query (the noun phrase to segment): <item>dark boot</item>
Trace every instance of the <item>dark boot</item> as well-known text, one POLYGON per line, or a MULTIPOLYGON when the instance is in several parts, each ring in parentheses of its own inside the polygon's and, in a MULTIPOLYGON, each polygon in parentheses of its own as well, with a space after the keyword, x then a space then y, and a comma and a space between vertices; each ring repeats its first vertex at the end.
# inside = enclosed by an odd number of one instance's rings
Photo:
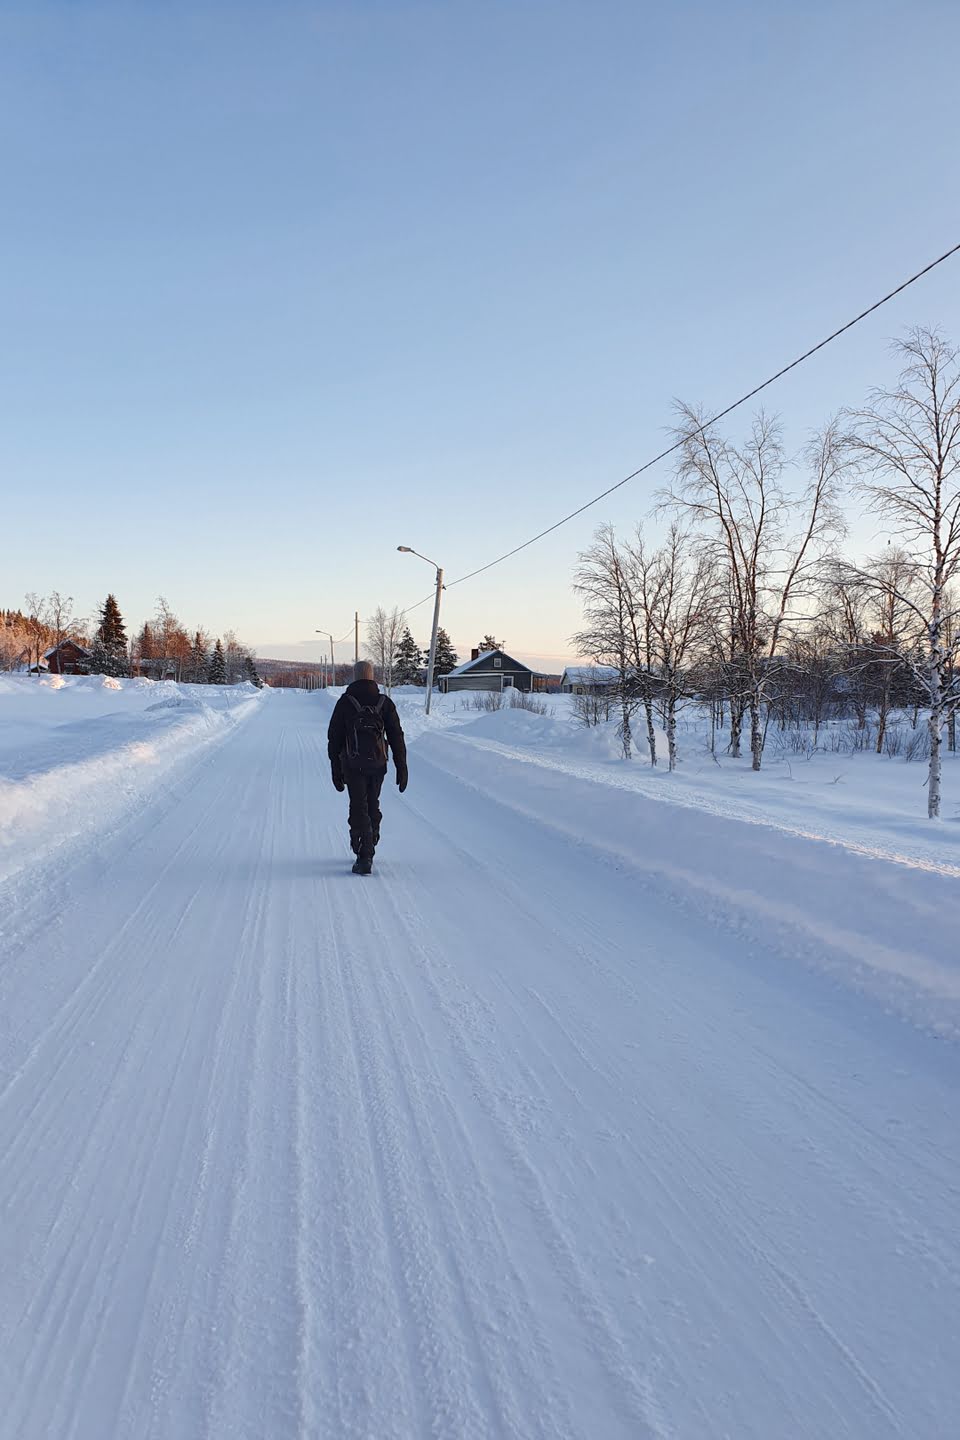
POLYGON ((369 876, 372 872, 373 865, 372 859, 366 858, 358 858, 352 868, 352 873, 363 876, 369 876))

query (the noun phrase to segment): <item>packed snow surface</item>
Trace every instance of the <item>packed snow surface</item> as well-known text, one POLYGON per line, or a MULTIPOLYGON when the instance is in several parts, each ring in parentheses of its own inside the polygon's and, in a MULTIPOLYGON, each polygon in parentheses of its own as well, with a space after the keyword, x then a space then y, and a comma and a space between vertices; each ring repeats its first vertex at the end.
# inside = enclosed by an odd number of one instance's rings
POLYGON ((409 792, 385 786, 383 841, 371 879, 350 876, 343 797, 330 786, 324 743, 331 696, 85 684, 42 694, 34 681, 0 685, 0 797, 45 784, 57 798, 0 811, 9 862, 0 894, 0 1430, 1 1440, 284 1440, 451 1437, 659 1440, 946 1440, 960 1414, 960 1148, 957 1125, 960 901, 953 837, 859 805, 847 819, 808 796, 793 818, 772 777, 748 793, 616 762, 603 736, 580 742, 563 715, 475 714, 448 704, 426 722, 414 697, 398 697, 411 742, 409 792))

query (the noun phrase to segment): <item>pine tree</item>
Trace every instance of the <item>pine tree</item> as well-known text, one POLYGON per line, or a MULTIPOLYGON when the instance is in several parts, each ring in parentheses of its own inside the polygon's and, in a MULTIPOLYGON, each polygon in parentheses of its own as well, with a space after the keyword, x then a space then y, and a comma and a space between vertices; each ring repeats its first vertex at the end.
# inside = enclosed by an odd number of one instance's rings
POLYGON ((198 684, 207 683, 209 666, 210 662, 205 639, 202 632, 198 630, 195 635, 192 643, 189 662, 189 672, 191 681, 198 684))
POLYGON ((447 674, 458 665, 458 657, 453 647, 449 636, 444 629, 440 628, 437 635, 437 641, 434 670, 434 678, 447 674))
POLYGON ((126 650, 127 640, 124 621, 114 594, 109 593, 100 611, 100 622, 97 633, 97 638, 101 639, 108 649, 122 648, 126 650))
POLYGON ((139 659, 146 660, 155 658, 156 652, 156 643, 150 622, 145 622, 136 642, 136 652, 139 659))
POLYGON ((258 688, 262 688, 264 683, 257 670, 256 665, 255 658, 251 653, 247 653, 244 659, 243 669, 244 671, 244 678, 258 688))
POLYGON ((218 637, 215 645, 208 672, 208 680, 210 684, 223 685, 227 682, 225 657, 221 641, 218 637))
POLYGON ((487 632, 484 636, 478 648, 481 653, 488 651, 502 650, 504 645, 491 634, 487 632))
POLYGON ((113 673, 111 666, 111 658, 103 642, 98 634, 93 641, 89 663, 89 672, 94 675, 109 675, 113 673))
POLYGON ((109 593, 100 611, 100 622, 95 635, 91 668, 93 673, 115 676, 127 675, 129 671, 126 630, 122 615, 114 595, 109 593))
POLYGON ((414 640, 408 627, 405 627, 395 652, 394 683, 398 685, 417 685, 423 683, 423 671, 424 657, 419 647, 414 640))

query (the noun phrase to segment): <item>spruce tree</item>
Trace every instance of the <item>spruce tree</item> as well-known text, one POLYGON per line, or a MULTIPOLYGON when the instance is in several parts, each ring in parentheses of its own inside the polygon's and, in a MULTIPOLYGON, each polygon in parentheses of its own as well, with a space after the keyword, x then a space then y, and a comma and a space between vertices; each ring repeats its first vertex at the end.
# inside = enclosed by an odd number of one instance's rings
POLYGON ((96 636, 101 639, 107 648, 126 648, 127 640, 124 621, 114 594, 109 593, 100 611, 100 622, 96 636))
POLYGON ((444 628, 438 629, 434 671, 434 678, 447 674, 458 665, 458 657, 453 647, 449 636, 444 628))
POLYGON ((129 671, 126 630, 122 615, 114 595, 109 593, 100 611, 100 622, 96 632, 93 650, 94 661, 91 665, 91 672, 114 676, 126 675, 129 671))
POLYGON ((481 653, 488 651, 502 650, 503 646, 502 642, 498 641, 493 635, 488 632, 483 638, 478 647, 481 653))
POLYGON ((250 652, 244 658, 243 671, 244 669, 244 678, 258 688, 262 688, 264 683, 257 670, 256 665, 255 658, 250 652))
POLYGON ((395 653, 394 683, 398 685, 414 685, 421 684, 424 659, 422 652, 412 637, 409 627, 405 627, 395 653))
POLYGON ((155 658, 156 652, 156 643, 150 622, 145 622, 136 643, 137 656, 142 660, 155 658))
POLYGON ((89 672, 94 675, 108 675, 113 673, 111 668, 111 657, 98 633, 92 644, 89 662, 89 672))
POLYGON ((189 663, 191 681, 198 684, 207 683, 208 679, 209 659, 203 633, 197 630, 192 643, 189 663))
POLYGON ((221 641, 218 637, 215 645, 208 672, 208 680, 210 684, 219 685, 225 685, 227 680, 225 657, 221 641))

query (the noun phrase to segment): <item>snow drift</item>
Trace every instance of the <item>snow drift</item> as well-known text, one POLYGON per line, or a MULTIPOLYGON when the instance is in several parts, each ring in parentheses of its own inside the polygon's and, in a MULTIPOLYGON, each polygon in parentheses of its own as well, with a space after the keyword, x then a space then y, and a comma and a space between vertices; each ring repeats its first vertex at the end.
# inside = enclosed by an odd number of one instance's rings
POLYGON ((145 798, 161 776, 195 751, 221 738, 262 702, 262 694, 251 685, 232 687, 200 687, 163 682, 56 676, 39 682, 25 678, 6 678, 0 684, 0 880, 18 870, 43 850, 116 820, 127 806, 145 798))

